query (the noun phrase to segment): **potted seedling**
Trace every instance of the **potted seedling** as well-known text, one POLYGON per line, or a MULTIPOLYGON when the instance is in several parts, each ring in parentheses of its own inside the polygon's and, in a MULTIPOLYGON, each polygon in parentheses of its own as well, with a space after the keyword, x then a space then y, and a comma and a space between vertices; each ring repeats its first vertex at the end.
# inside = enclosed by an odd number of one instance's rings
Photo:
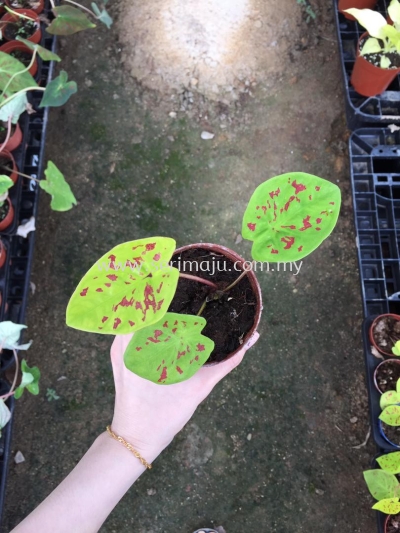
POLYGON ((377 366, 374 372, 374 384, 378 391, 382 394, 388 391, 396 389, 396 384, 400 376, 400 359, 395 359, 391 358, 383 361, 377 366))
POLYGON ((20 61, 25 67, 29 67, 29 72, 33 77, 37 74, 38 68, 38 62, 36 57, 32 63, 33 50, 26 46, 23 42, 15 40, 7 42, 0 46, 0 51, 8 54, 20 61))
POLYGON ((29 367, 25 359, 22 360, 20 369, 18 351, 22 350, 25 351, 30 347, 31 342, 24 344, 19 344, 21 332, 26 326, 13 323, 9 321, 0 322, 0 354, 5 350, 11 350, 13 353, 15 364, 14 378, 9 391, 0 397, 0 436, 2 430, 10 420, 11 414, 5 402, 12 396, 18 400, 22 395, 25 389, 34 395, 39 395, 39 388, 40 370, 36 367, 29 367), (18 377, 20 377, 20 381, 18 385, 18 377))
POLYGON ((27 9, 11 10, 6 8, 8 12, 4 14, 0 21, 0 27, 3 37, 8 41, 16 40, 18 36, 36 44, 40 42, 42 35, 40 25, 40 20, 36 12, 27 9))
POLYGON ((347 19, 352 20, 356 20, 353 16, 345 11, 352 8, 363 9, 373 9, 378 1, 376 0, 339 0, 338 7, 339 12, 343 14, 347 19))
POLYGON ((387 441, 393 446, 399 448, 400 446, 400 378, 397 381, 395 390, 390 390, 382 394, 380 401, 380 408, 383 410, 379 416, 379 426, 381 433, 385 439, 387 441))
POLYGON ((352 15, 368 31, 361 36, 358 44, 357 55, 350 81, 357 92, 364 96, 374 96, 383 92, 390 84, 400 71, 400 4, 398 0, 392 0, 388 8, 388 13, 393 24, 389 23, 380 13, 367 9, 349 9, 345 12, 352 15))
POLYGON ((387 357, 394 357, 392 356, 398 354, 392 351, 396 344, 400 339, 400 316, 395 314, 383 314, 374 319, 369 330, 369 339, 374 348, 387 357))
POLYGON ((371 494, 378 502, 371 508, 385 514, 390 515, 386 518, 384 533, 393 533, 399 529, 400 525, 400 486, 398 476, 400 473, 400 452, 394 452, 380 456, 375 460, 381 468, 372 469, 368 470, 363 473, 368 488, 371 494))
POLYGON ((0 231, 3 231, 8 228, 11 224, 14 218, 14 209, 10 200, 8 196, 8 191, 14 184, 12 180, 8 176, 4 175, 0 175, 0 231))
POLYGON ((332 231, 337 221, 341 201, 339 187, 314 175, 296 172, 275 177, 260 185, 253 194, 243 217, 242 234, 244 238, 253 241, 252 252, 253 263, 247 262, 230 249, 210 244, 197 244, 178 249, 174 240, 166 237, 140 239, 116 246, 95 263, 80 282, 70 300, 66 315, 67 325, 85 331, 110 335, 135 333, 125 353, 125 365, 133 372, 157 384, 172 384, 188 379, 205 364, 214 364, 233 356, 250 337, 258 325, 262 308, 260 291, 254 272, 255 262, 286 263, 299 261, 316 249, 332 231))

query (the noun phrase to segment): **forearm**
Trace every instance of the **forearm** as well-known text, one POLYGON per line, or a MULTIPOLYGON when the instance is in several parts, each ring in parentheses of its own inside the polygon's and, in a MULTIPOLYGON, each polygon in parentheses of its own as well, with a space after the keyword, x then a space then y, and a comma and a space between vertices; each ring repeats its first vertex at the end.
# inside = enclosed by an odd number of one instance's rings
MULTIPOLYGON (((106 432, 99 436, 79 463, 64 481, 19 525, 11 533, 72 533, 92 533, 97 532, 112 510, 140 475, 144 472, 145 468, 138 459, 118 442, 112 439, 106 432)), ((154 450, 146 460, 153 461, 158 454, 160 450, 154 450)))

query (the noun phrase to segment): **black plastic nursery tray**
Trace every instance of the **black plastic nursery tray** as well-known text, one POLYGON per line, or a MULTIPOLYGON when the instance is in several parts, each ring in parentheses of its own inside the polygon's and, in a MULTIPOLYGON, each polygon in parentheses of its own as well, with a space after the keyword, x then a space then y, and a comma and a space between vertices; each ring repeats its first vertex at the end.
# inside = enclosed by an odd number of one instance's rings
POLYGON ((391 132, 389 128, 364 128, 353 133, 349 142, 354 211, 364 315, 367 316, 388 313, 400 314, 400 131, 391 132))
MULTIPOLYGON (((366 30, 355 21, 347 20, 338 10, 338 0, 334 0, 334 11, 335 13, 340 56, 345 90, 347 120, 349 129, 353 130, 368 125, 400 124, 400 81, 399 76, 393 81, 386 91, 379 95, 372 97, 366 97, 357 93, 350 84, 350 78, 356 57, 356 52, 359 38, 366 30)), ((381 12, 386 18, 387 14, 387 7, 391 0, 379 0, 375 10, 381 12)))

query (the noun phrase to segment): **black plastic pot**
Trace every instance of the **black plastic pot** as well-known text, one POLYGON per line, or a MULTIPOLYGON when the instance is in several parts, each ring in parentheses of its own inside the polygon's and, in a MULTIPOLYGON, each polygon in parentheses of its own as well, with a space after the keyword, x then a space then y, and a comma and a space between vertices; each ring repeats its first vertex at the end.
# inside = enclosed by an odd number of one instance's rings
MULTIPOLYGON (((346 112, 349 129, 354 130, 361 127, 368 126, 375 126, 389 124, 400 124, 400 80, 398 75, 395 79, 383 93, 379 95, 371 97, 366 97, 358 94, 350 84, 350 79, 356 58, 359 38, 366 30, 355 21, 348 20, 343 14, 339 13, 337 0, 334 0, 334 7, 339 47, 339 54, 341 63, 344 85, 346 104, 346 112)), ((375 9, 387 18, 386 4, 384 0, 379 0, 375 9)))

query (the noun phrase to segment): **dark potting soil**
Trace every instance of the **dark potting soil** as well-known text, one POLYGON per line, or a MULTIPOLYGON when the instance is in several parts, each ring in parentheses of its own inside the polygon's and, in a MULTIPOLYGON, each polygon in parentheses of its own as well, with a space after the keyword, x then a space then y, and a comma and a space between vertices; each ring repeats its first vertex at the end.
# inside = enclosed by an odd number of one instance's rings
POLYGON ((15 50, 11 52, 10 53, 11 56, 17 59, 21 62, 26 66, 28 66, 32 60, 32 54, 19 50, 15 50))
POLYGON ((389 440, 391 442, 396 445, 400 446, 400 426, 390 426, 382 422, 382 429, 384 433, 389 440))
POLYGON ((399 533, 400 529, 400 514, 396 514, 398 515, 394 515, 389 518, 386 530, 386 533, 399 533))
MULTIPOLYGON (((240 282, 228 292, 217 299, 208 302, 201 316, 207 320, 207 324, 202 333, 214 341, 215 347, 208 361, 219 362, 241 345, 245 336, 253 326, 256 313, 256 297, 253 292, 248 278, 244 277, 240 282)), ((173 257, 171 264, 182 272, 212 281, 217 285, 219 290, 225 289, 239 277, 242 271, 235 271, 234 263, 222 255, 203 249, 195 249, 186 251, 173 257), (192 263, 185 266, 184 261, 192 263)), ((197 315, 205 299, 212 296, 215 292, 213 288, 195 281, 180 278, 175 296, 168 311, 177 313, 197 315)))
MULTIPOLYGON (((384 54, 391 62, 391 65, 388 70, 400 68, 400 54, 393 52, 384 54)), ((365 54, 363 57, 369 62, 375 66, 380 68, 381 58, 383 54, 380 53, 373 53, 371 54, 365 54)), ((360 49, 361 51, 366 40, 366 39, 360 40, 360 49)), ((381 42, 382 45, 382 41, 381 42)))
POLYGON ((3 221, 7 215, 10 207, 10 206, 7 200, 0 207, 0 221, 3 221))
POLYGON ((387 353, 391 353, 393 347, 400 338, 400 321, 396 320, 389 316, 383 316, 375 325, 372 333, 375 341, 378 347, 387 353))
POLYGON ((386 392, 390 390, 396 390, 396 384, 400 376, 400 357, 398 362, 394 361, 386 361, 381 365, 377 371, 376 376, 376 381, 379 388, 382 393, 386 392))
POLYGON ((9 40, 15 40, 17 36, 28 39, 30 37, 35 33, 38 28, 38 24, 32 20, 21 19, 17 21, 7 22, 3 31, 5 37, 9 40))

